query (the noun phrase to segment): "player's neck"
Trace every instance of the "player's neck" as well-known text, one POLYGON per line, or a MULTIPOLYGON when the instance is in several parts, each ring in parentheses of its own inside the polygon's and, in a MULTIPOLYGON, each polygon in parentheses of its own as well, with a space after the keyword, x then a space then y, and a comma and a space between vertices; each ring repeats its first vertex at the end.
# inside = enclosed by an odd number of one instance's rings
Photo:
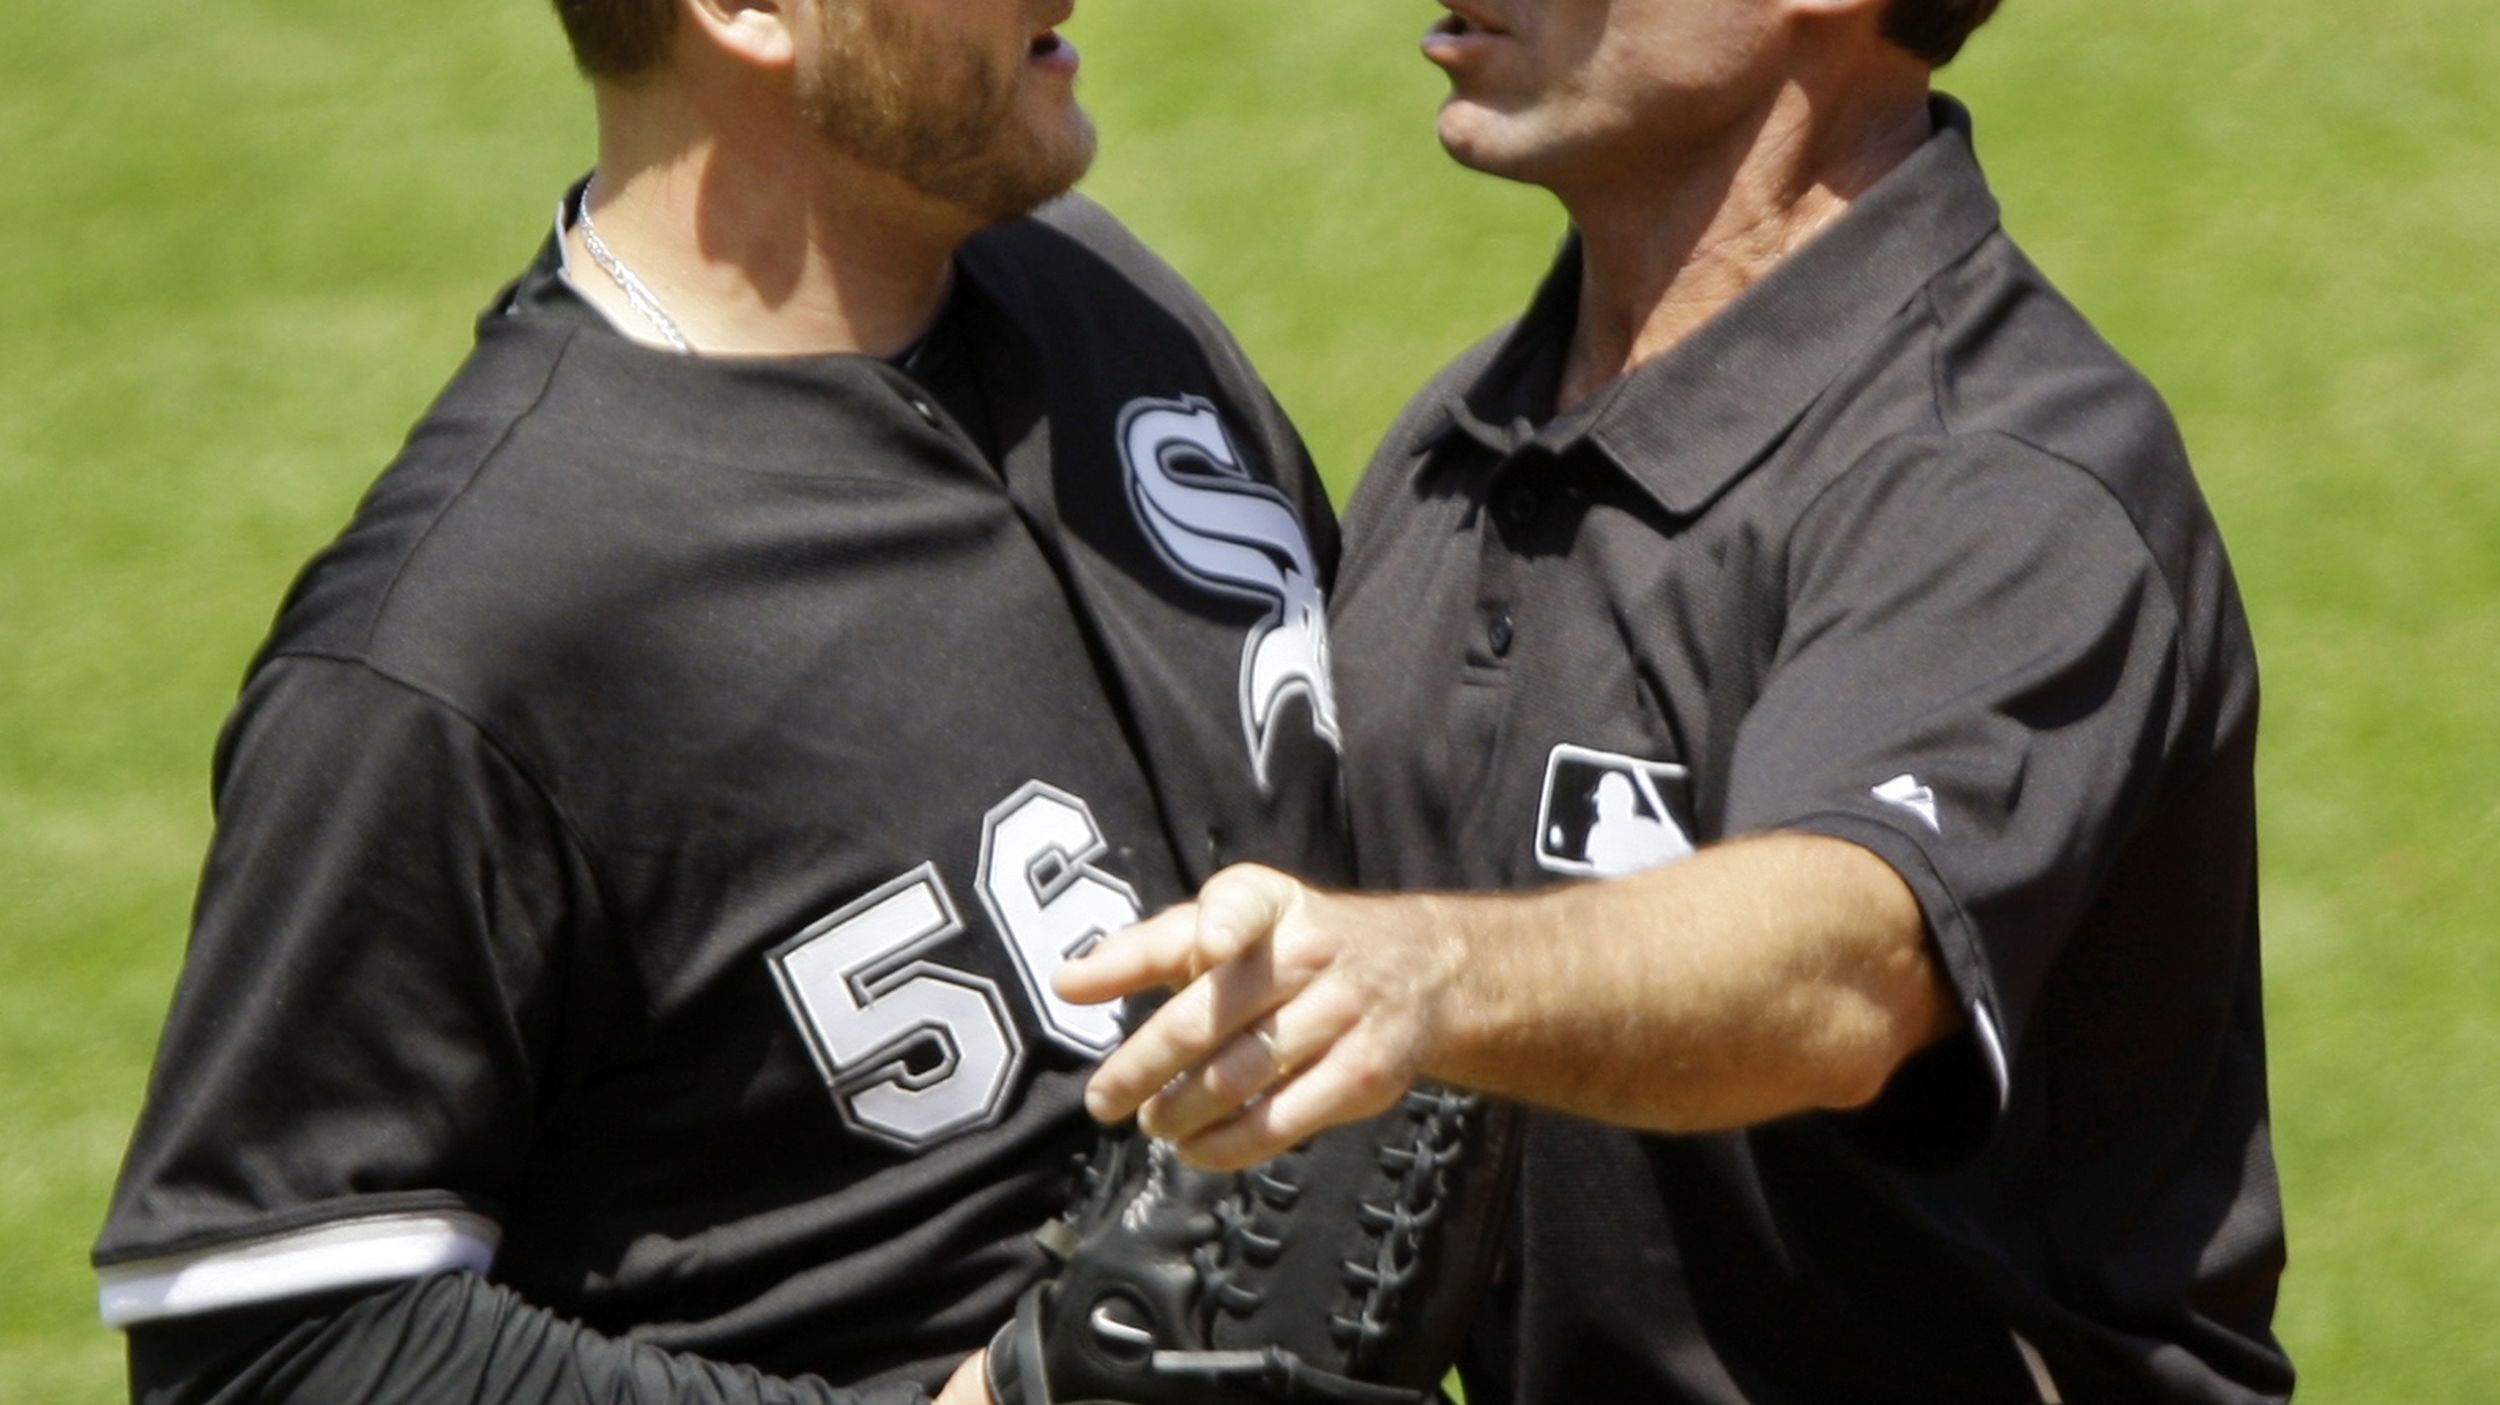
POLYGON ((1922 82, 1915 92, 1900 88, 1841 112, 1793 87, 1783 92, 1761 124, 1710 147, 1678 153, 1643 169, 1674 172, 1672 179, 1617 180, 1561 193, 1582 243, 1583 275, 1577 328, 1558 407, 1572 409, 1619 376, 1670 351, 1848 209, 1858 196, 1914 151, 1932 130, 1922 82))
MULTIPOLYGON (((788 113, 732 131, 682 120, 683 114, 644 111, 636 121, 614 120, 603 102, 600 164, 589 208, 609 256, 629 269, 696 354, 759 356, 860 352, 884 355, 908 345, 931 322, 947 291, 953 256, 979 224, 968 212, 932 199, 896 177, 861 166, 837 153, 788 113)), ((569 235, 575 284, 628 335, 660 344, 667 339, 651 316, 635 307, 620 278, 590 253, 578 224, 569 235)))

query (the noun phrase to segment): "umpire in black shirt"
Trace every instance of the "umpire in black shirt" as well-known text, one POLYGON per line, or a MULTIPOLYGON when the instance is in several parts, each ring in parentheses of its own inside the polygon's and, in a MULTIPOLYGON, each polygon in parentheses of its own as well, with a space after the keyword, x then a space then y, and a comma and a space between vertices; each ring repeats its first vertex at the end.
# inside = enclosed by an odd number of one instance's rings
POLYGON ((1536 1103, 1509 1271, 1466 1378, 1471 1402, 2263 1401, 2287 1398, 2293 1373, 2269 1326, 2285 1249, 2268 1129, 2259 987, 2252 780, 2257 694, 2253 651, 2226 559, 2164 404, 2008 240, 1974 156, 1968 115, 1929 87, 1994 0, 1450 0, 1424 51, 1453 81, 1438 132, 1462 164, 1553 190, 1574 231, 1525 315, 1450 366, 1392 429, 1351 509, 1335 652, 1363 875, 1410 896, 1353 898, 1244 868, 1060 973, 1062 993, 1090 1000, 1157 983, 1185 988, 1095 1076, 1092 1111, 1141 1115, 1198 1161, 1237 1165, 1379 1107, 1421 1074, 1536 1103))

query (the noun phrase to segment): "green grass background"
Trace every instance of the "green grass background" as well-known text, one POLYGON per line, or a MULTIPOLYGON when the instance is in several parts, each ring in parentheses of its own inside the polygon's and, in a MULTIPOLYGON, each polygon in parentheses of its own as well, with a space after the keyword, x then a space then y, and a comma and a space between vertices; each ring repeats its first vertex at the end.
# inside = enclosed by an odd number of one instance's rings
MULTIPOLYGON (((2014 233, 2173 398, 2240 567, 2268 674, 2263 786, 2269 1000, 2279 1143, 2294 1249, 2279 1322, 2315 1401, 2474 1401, 2500 1388, 2500 793, 2500 96, 2500 13, 2483 0, 2180 6, 2175 0, 2014 0, 1947 82, 1969 100, 2014 233)), ((118 1341, 95 1325, 85 1260, 177 965, 190 886, 207 829, 207 751, 245 660, 296 563, 332 532, 461 352, 472 310, 535 246, 561 183, 587 163, 588 120, 552 21, 538 3, 225 0, 215 6, 9 6, 0 21, 0 908, 0 1402, 85 1405, 119 1398, 118 1341)), ((1343 494, 1401 398, 1443 359, 1524 299, 1559 227, 1542 197, 1456 173, 1428 136, 1439 79, 1411 50, 1432 9, 1420 0, 1085 0, 1086 94, 1108 137, 1093 189, 1197 279, 1267 368, 1343 494)))

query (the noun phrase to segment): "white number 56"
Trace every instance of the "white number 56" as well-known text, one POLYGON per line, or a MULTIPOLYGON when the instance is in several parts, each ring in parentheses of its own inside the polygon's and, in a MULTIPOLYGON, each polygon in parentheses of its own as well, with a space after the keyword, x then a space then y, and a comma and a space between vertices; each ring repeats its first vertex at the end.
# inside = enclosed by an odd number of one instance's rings
MULTIPOLYGON (((1024 1059, 1024 1047, 995 981, 931 962, 926 954, 964 926, 934 864, 925 863, 816 923, 771 954, 770 965, 847 1123, 861 1133, 915 1151, 1002 1117, 1024 1059)), ((992 809, 986 818, 978 881, 983 903, 1004 940, 1044 1028, 1056 1041, 1083 1052, 1105 1052, 1119 1037, 1116 1011, 1061 1002, 1048 984, 1058 965, 1141 915, 1134 891, 1095 864, 1108 847, 1082 799, 1034 781, 992 809)))

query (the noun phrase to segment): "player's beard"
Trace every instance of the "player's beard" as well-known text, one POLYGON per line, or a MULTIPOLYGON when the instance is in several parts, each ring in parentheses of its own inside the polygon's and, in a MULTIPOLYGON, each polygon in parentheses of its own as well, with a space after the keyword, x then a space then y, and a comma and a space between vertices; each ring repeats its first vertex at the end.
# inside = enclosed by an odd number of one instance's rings
POLYGON ((1027 111, 1023 53, 1002 58, 975 42, 940 34, 896 0, 843 0, 813 7, 823 18, 814 51, 799 68, 800 95, 805 115, 838 150, 990 222, 1018 216, 1070 189, 1090 165, 1097 143, 1092 125, 1071 98, 1038 120, 1027 111))

